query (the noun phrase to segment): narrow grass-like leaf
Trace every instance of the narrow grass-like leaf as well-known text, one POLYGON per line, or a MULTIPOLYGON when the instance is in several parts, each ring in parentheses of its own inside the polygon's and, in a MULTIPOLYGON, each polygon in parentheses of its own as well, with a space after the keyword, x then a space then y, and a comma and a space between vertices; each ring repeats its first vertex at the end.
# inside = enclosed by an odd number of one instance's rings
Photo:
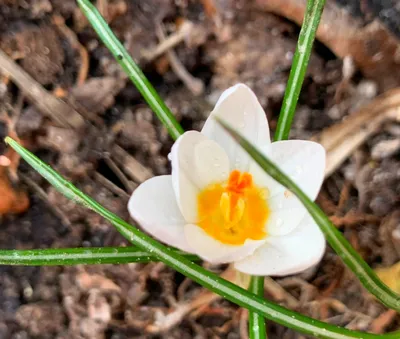
POLYGON ((379 338, 390 339, 399 339, 400 332, 395 332, 382 335, 377 335, 350 330, 316 320, 285 308, 262 298, 226 280, 196 264, 180 255, 175 251, 161 244, 103 207, 97 202, 82 192, 34 155, 8 136, 5 141, 26 161, 45 178, 58 190, 74 200, 93 210, 107 220, 127 239, 143 251, 147 252, 167 265, 208 289, 220 295, 230 301, 240 306, 256 312, 268 319, 317 338, 346 339, 354 338, 373 339, 379 338))
MULTIPOLYGON (((136 247, 101 247, 79 248, 41 249, 25 250, 0 250, 0 265, 36 266, 52 266, 106 264, 146 263, 150 262, 159 261, 156 257, 136 247)), ((187 259, 193 261, 200 260, 197 256, 179 251, 176 252, 187 259)))
MULTIPOLYGON (((267 331, 265 322, 265 318, 256 312, 250 311, 249 314, 249 318, 248 322, 249 326, 248 330, 250 339, 267 339, 267 331)), ((264 296, 264 277, 260 276, 252 276, 250 283, 249 291, 263 298, 264 296)))
MULTIPOLYGON (((281 140, 285 140, 288 138, 296 108, 300 92, 311 53, 317 29, 319 25, 325 2, 325 0, 308 0, 305 14, 292 64, 291 70, 284 97, 277 126, 274 137, 276 141, 281 140)), ((250 311, 249 320, 249 330, 255 327, 258 320, 259 320, 257 316, 253 316, 250 311), (250 323, 253 321, 257 322, 254 324, 250 323)), ((259 285, 263 283, 264 277, 257 277, 259 285)))
POLYGON ((275 134, 275 141, 284 140, 288 138, 297 103, 306 72, 312 49, 312 47, 323 10, 325 0, 307 0, 307 7, 302 27, 300 32, 296 50, 293 57, 293 61, 283 101, 275 134))
POLYGON ((287 176, 271 161, 255 147, 228 124, 220 119, 216 118, 217 120, 248 153, 259 165, 260 167, 274 179, 287 188, 297 196, 314 219, 321 229, 330 245, 352 271, 360 280, 364 287, 385 305, 400 312, 400 296, 398 295, 384 284, 370 267, 344 237, 340 231, 335 227, 321 209, 303 193, 297 185, 287 176))
POLYGON ((184 131, 171 112, 144 74, 134 61, 127 51, 116 37, 104 19, 94 5, 89 0, 77 0, 78 4, 92 26, 100 38, 113 55, 117 61, 122 67, 133 83, 143 96, 147 103, 156 114, 166 128, 173 139, 177 139, 184 131))

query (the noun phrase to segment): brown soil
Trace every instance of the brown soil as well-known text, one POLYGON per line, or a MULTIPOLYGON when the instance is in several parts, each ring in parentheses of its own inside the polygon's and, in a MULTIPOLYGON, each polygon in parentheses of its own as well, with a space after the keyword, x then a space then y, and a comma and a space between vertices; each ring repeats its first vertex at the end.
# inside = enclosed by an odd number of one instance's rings
MULTIPOLYGON (((0 5, 0 48, 45 89, 68 104, 68 110, 81 114, 85 120, 84 130, 66 127, 27 95, 8 76, 0 76, 0 137, 17 135, 28 148, 109 209, 128 220, 126 205, 131 191, 147 177, 170 172, 167 156, 173 141, 90 27, 73 0, 3 0, 0 5)), ((97 5, 116 33, 135 58, 185 129, 200 129, 222 90, 237 82, 245 82, 256 92, 274 129, 288 76, 299 28, 287 18, 267 12, 265 1, 218 0, 187 1, 157 0, 146 1, 98 0, 97 5), (156 54, 162 28, 167 36, 176 35, 183 25, 190 25, 188 36, 173 48, 178 65, 166 53, 156 54), (182 69, 189 73, 189 77, 181 78, 182 69)), ((202 288, 162 264, 161 263, 70 267, 0 267, 0 338, 105 338, 114 339, 137 338, 246 338, 247 312, 226 301, 217 298, 170 323, 167 315, 180 310, 191 301, 204 297, 202 288)), ((318 202, 352 244, 372 267, 388 267, 400 261, 400 142, 400 125, 389 118, 359 147, 353 151, 325 182, 318 202)), ((109 224, 92 212, 75 205, 59 194, 25 163, 14 157, 10 168, 0 174, 0 206, 5 206, 0 215, 0 249, 19 249, 59 247, 119 246, 127 243, 109 224)), ((364 65, 335 57, 335 41, 320 36, 313 53, 300 99, 291 137, 306 139, 345 119, 385 90, 399 86, 400 70, 393 56, 381 59, 391 69, 381 73, 363 69, 364 65)), ((295 276, 266 281, 266 297, 302 313, 325 321, 354 329, 383 333, 400 327, 400 316, 389 311, 367 293, 329 247, 323 260, 317 267, 295 276)), ((349 25, 366 27, 373 22, 381 25, 378 31, 362 31, 373 41, 378 33, 399 51, 399 3, 374 1, 340 1, 329 6, 339 6, 349 25)), ((269 323, 269 338, 305 338, 291 330, 269 323)), ((356 62, 363 51, 353 51, 356 62)), ((0 142, 0 155, 7 150, 0 142)), ((225 267, 213 267, 219 273, 225 267)))

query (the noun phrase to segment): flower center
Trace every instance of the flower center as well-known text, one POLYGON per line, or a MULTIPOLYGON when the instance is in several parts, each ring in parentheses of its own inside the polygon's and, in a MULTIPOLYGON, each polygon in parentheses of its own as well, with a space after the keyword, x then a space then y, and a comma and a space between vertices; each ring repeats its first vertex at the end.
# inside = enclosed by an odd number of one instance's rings
POLYGON ((269 215, 269 209, 266 200, 267 191, 254 185, 251 174, 234 170, 230 174, 228 181, 223 183, 216 183, 208 186, 200 192, 197 198, 197 203, 199 220, 198 225, 208 234, 215 239, 225 244, 236 245, 242 245, 247 239, 258 240, 265 238, 266 234, 265 226, 269 215))

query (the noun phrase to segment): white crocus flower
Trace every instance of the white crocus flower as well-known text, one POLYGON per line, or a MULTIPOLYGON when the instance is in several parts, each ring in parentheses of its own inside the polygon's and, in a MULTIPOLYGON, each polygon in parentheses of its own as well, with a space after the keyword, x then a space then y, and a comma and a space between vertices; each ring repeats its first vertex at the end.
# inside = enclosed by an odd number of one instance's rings
POLYGON ((325 163, 325 152, 322 146, 314 142, 299 140, 280 141, 271 143, 268 122, 264 112, 254 93, 246 85, 238 84, 225 91, 201 131, 187 131, 174 143, 170 156, 173 174, 155 177, 146 181, 137 188, 130 199, 128 207, 131 215, 149 233, 163 242, 185 251, 196 254, 210 263, 234 263, 234 267, 241 272, 254 275, 287 275, 302 271, 318 263, 324 253, 325 241, 322 233, 301 203, 294 195, 267 175, 212 117, 219 116, 255 145, 285 173, 290 176, 311 199, 315 199, 323 182, 325 163))

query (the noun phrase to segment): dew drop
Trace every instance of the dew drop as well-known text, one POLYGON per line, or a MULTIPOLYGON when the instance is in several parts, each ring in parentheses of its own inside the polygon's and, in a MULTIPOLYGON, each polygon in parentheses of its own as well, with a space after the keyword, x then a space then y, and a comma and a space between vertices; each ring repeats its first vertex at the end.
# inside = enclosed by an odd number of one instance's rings
POLYGON ((283 225, 283 220, 280 218, 279 217, 276 221, 276 224, 278 227, 283 225))
POLYGON ((303 170, 301 166, 296 166, 296 172, 297 174, 301 174, 303 170))

